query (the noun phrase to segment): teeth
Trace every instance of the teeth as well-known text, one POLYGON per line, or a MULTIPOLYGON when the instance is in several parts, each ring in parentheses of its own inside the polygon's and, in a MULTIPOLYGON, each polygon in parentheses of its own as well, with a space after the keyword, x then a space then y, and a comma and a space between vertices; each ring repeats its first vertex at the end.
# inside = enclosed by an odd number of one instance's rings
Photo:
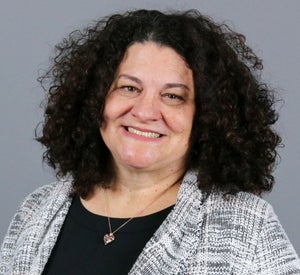
POLYGON ((127 130, 131 133, 142 136, 149 138, 156 138, 160 137, 160 134, 155 133, 151 132, 148 132, 140 131, 131 127, 128 127, 127 130))

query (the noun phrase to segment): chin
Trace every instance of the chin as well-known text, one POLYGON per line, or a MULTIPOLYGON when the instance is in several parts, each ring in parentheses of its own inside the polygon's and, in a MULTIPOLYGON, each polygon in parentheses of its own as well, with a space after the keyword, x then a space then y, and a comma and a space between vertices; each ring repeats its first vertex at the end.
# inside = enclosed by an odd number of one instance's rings
POLYGON ((149 168, 152 166, 153 166, 154 163, 142 162, 127 162, 126 165, 136 169, 140 169, 149 168))
POLYGON ((134 158, 136 159, 127 159, 123 160, 123 163, 127 166, 134 168, 140 169, 144 168, 148 168, 154 165, 157 162, 154 160, 144 159, 138 158, 134 158))

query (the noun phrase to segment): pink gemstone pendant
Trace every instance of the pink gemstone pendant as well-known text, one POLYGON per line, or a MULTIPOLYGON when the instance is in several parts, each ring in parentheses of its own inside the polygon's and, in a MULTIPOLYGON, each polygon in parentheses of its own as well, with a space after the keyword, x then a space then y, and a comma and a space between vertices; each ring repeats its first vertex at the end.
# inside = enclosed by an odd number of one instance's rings
POLYGON ((105 234, 103 238, 105 246, 106 245, 107 245, 115 240, 115 238, 113 234, 114 233, 107 233, 109 234, 105 234))

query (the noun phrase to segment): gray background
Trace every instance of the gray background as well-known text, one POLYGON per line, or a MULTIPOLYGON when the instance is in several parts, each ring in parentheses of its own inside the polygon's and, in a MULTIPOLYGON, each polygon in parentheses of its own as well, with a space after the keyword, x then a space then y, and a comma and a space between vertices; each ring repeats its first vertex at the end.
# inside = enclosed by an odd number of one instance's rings
POLYGON ((300 223, 299 206, 300 178, 299 174, 300 150, 299 110, 300 98, 299 88, 300 84, 299 70, 300 66, 300 1, 296 0, 254 0, 250 1, 232 0, 223 1, 203 0, 184 1, 152 0, 132 1, 110 0, 105 1, 95 0, 25 0, 0 0, 0 123, 1 127, 0 142, 0 215, 1 219, 0 230, 0 243, 3 238, 11 218, 26 194, 38 187, 54 180, 51 170, 41 163, 42 147, 33 140, 35 126, 42 118, 42 111, 39 106, 44 94, 36 81, 38 71, 47 67, 49 57, 55 44, 64 36, 74 29, 84 26, 91 21, 105 15, 134 8, 171 9, 185 9, 196 8, 220 22, 225 21, 247 36, 247 41, 264 60, 265 70, 263 75, 264 79, 278 89, 284 103, 280 108, 281 116, 276 129, 282 134, 285 146, 280 150, 281 162, 275 173, 276 185, 273 192, 264 198, 272 204, 296 250, 300 253, 300 223))

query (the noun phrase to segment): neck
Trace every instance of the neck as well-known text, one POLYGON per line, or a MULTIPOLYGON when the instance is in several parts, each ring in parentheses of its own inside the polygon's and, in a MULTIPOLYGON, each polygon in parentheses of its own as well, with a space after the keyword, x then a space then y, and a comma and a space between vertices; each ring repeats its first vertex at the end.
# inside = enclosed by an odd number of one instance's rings
POLYGON ((145 171, 137 169, 116 169, 116 177, 112 180, 111 185, 111 191, 114 192, 127 193, 131 194, 143 192, 151 192, 154 190, 164 190, 168 188, 175 183, 181 178, 183 177, 185 171, 183 168, 175 169, 170 168, 165 170, 161 169, 158 171, 145 171))
POLYGON ((170 169, 166 171, 161 170, 154 173, 138 171, 118 170, 117 176, 111 183, 111 187, 105 190, 99 186, 88 200, 84 200, 83 203, 87 209, 94 213, 106 216, 124 218, 138 216, 142 216, 157 212, 170 206, 176 203, 177 195, 181 182, 184 173, 184 169, 174 170, 170 169), (106 196, 110 213, 107 213, 107 206, 105 206, 105 196, 106 196), (140 213, 144 208, 145 210, 140 213))

